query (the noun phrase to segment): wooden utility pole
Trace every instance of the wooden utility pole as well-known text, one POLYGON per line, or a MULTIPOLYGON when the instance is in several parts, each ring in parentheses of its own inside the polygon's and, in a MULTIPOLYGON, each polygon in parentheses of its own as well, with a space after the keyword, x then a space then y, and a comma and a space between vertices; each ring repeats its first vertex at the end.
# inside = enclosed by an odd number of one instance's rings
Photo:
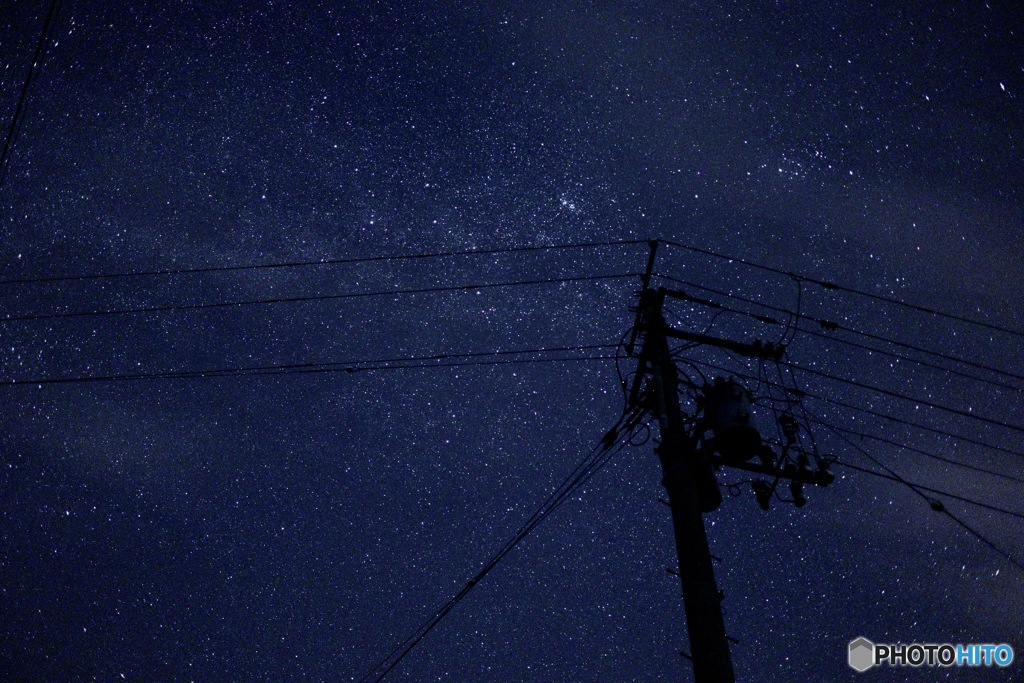
POLYGON ((681 583, 696 683, 731 683, 735 680, 721 607, 721 594, 717 587, 701 508, 717 507, 721 499, 710 465, 703 461, 693 438, 686 432, 678 396, 678 376, 670 355, 662 312, 664 293, 648 290, 641 305, 647 307, 642 316, 645 324, 643 356, 647 356, 652 382, 654 412, 659 422, 661 442, 657 449, 663 472, 663 482, 671 508, 679 565, 679 576, 681 583), (711 490, 710 500, 699 500, 697 480, 710 476, 713 488, 702 487, 702 491, 711 490))
POLYGON ((628 398, 631 408, 641 412, 649 410, 659 421, 660 443, 657 448, 672 514, 686 618, 696 683, 734 683, 735 677, 721 607, 722 595, 717 587, 702 514, 718 509, 723 500, 714 471, 727 466, 767 476, 774 482, 755 480, 752 487, 760 507, 767 509, 780 481, 790 479, 794 505, 804 505, 803 485, 827 486, 833 479, 826 462, 819 460, 817 471, 811 469, 809 459, 797 446, 797 421, 786 413, 778 418, 787 442, 777 454, 764 442, 750 419, 750 393, 733 378, 718 378, 701 386, 686 382, 697 403, 688 415, 680 405, 678 371, 669 347, 669 338, 720 348, 736 354, 768 361, 780 361, 785 347, 756 340, 746 343, 673 328, 664 321, 663 310, 666 297, 701 304, 709 303, 678 290, 651 287, 658 242, 652 241, 634 326, 625 350, 639 362, 628 398))

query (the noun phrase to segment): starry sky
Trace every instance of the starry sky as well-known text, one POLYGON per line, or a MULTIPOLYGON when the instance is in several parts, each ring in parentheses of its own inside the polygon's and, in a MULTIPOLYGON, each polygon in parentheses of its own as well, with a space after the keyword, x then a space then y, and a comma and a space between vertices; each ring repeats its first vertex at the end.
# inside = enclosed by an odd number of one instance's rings
MULTIPOLYGON (((614 348, 629 328, 651 237, 676 242, 659 246, 656 283, 772 320, 679 300, 665 311, 673 326, 733 339, 786 340, 792 369, 704 347, 678 349, 684 376, 749 375, 759 429, 770 438, 786 382, 803 389, 804 442, 831 457, 1021 515, 1024 364, 1021 226, 1024 222, 1024 12, 1018 3, 658 2, 130 3, 81 0, 59 3, 30 86, 0 192, 0 319, 0 355, 0 676, 7 680, 359 680, 472 578, 618 419, 624 407, 614 348), (347 371, 64 383, 47 380, 329 362, 347 371), (39 282, 39 278, 343 259, 352 263, 39 282), (574 361, 494 364, 364 362, 456 354, 466 360, 578 358, 574 361), (382 260, 373 257, 588 243, 607 246, 382 260), (198 308, 213 303, 412 290, 444 291, 198 308), (863 295, 904 301, 1003 328, 982 327, 863 295), (497 356, 493 352, 594 345, 602 350, 497 356), (703 249, 767 265, 773 272, 698 251, 703 249), (788 272, 857 290, 828 289, 788 272), (77 316, 144 307, 161 311, 77 316)), ((808 490, 808 506, 758 509, 745 472, 719 472, 726 502, 705 517, 738 681, 859 680, 845 662, 848 641, 1010 643, 1024 657, 1024 572, 905 485, 837 464, 832 486, 808 490)), ((691 680, 675 550, 651 441, 621 451, 499 564, 387 677, 407 681, 691 680)), ((0 12, 0 120, 5 131, 14 115, 50 3, 4 3, 0 12)), ((1021 564, 1021 518, 936 493, 927 495, 1021 564)), ((884 670, 884 680, 1012 680, 1021 674, 1013 670, 884 670)), ((627 379, 636 361, 619 359, 627 379)))

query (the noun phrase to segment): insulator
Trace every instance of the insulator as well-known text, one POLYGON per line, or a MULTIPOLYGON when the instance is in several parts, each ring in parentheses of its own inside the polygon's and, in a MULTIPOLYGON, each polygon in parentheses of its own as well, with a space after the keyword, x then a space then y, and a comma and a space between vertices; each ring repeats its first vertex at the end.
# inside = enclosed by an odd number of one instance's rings
POLYGON ((790 482, 790 489, 793 499, 793 501, 796 507, 803 507, 807 502, 803 489, 803 483, 795 480, 790 482))
POLYGON ((772 492, 770 485, 763 480, 754 480, 752 483, 752 487, 759 506, 764 510, 768 510, 769 508, 772 492))
POLYGON ((788 444, 793 444, 796 440, 799 430, 799 426, 796 420, 789 414, 783 414, 778 420, 782 430, 782 432, 788 444))
POLYGON ((830 484, 834 481, 834 475, 830 469, 830 461, 823 459, 818 464, 818 469, 815 476, 815 483, 820 486, 826 486, 830 484))

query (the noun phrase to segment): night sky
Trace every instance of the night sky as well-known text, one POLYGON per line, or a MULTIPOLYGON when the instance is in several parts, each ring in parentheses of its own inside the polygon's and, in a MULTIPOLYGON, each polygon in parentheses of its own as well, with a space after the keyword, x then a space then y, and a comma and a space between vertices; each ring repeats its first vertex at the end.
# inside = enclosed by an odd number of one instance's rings
MULTIPOLYGON (((0 193, 0 319, 0 354, 0 679, 15 681, 357 681, 467 584, 618 420, 624 406, 614 347, 630 328, 651 237, 768 265, 777 273, 662 242, 654 282, 773 321, 686 301, 667 306, 676 327, 742 341, 788 341, 788 363, 757 363, 711 347, 680 348, 680 370, 695 383, 724 372, 747 376, 761 433, 777 439, 773 408, 793 406, 822 454, 1022 515, 1023 336, 887 303, 866 293, 1024 331, 1024 11, 1018 3, 579 2, 133 3, 82 0, 59 3, 28 91, 0 193), (46 278, 592 243, 603 246, 128 277, 37 281, 46 278), (169 378, 166 373, 302 364, 319 371, 169 378), (188 309, 189 305, 462 287, 440 291, 188 309), (155 374, 155 379, 61 383, 46 380, 155 374), (494 356, 497 351, 602 346, 596 349, 494 356), (776 384, 794 384, 809 395, 796 407, 776 384), (786 273, 837 283, 860 293, 828 288, 786 273), (150 312, 61 316, 144 308, 150 312)), ((1020 680, 1024 655, 1024 571, 906 486, 837 463, 832 486, 807 490, 808 506, 759 509, 744 471, 720 471, 726 502, 705 517, 738 681, 1020 680), (847 642, 861 635, 875 642, 1011 643, 1019 655, 1010 671, 890 669, 857 675, 846 665, 847 642)), ((389 675, 388 681, 692 681, 675 553, 658 460, 650 442, 625 448, 511 552, 389 675)), ((50 3, 0 4, 0 131, 12 122, 50 3)), ((929 492, 966 525, 1024 565, 1022 518, 929 492)), ((637 363, 619 359, 627 380, 637 363)))

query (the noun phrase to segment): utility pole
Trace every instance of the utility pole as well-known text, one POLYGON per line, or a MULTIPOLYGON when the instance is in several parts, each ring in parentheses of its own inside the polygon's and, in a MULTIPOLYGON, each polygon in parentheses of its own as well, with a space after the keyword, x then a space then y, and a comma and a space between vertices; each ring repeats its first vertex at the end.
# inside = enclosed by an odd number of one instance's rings
MULTIPOLYGON (((653 384, 654 411, 660 426, 661 442, 656 450, 662 466, 663 482, 671 508, 679 565, 679 577, 681 582, 695 677, 697 683, 733 683, 735 679, 721 609, 721 595, 717 587, 698 494, 697 481, 699 477, 713 476, 710 465, 701 462, 692 439, 686 432, 678 398, 678 378, 675 366, 671 359, 661 309, 665 295, 649 290, 645 293, 647 301, 640 304, 647 308, 643 317, 645 321, 644 350, 648 357, 653 384)), ((721 495, 716 484, 713 490, 721 503, 721 495)))
POLYGON ((634 325, 626 351, 639 360, 629 397, 632 406, 650 410, 659 422, 660 444, 656 447, 671 510, 695 683, 734 683, 735 677, 721 607, 722 595, 717 586, 703 516, 723 503, 714 469, 726 465, 773 476, 775 483, 755 482, 754 490, 760 505, 766 509, 781 477, 792 480, 793 501, 799 506, 805 502, 802 491, 804 482, 825 486, 833 479, 825 464, 812 472, 806 454, 800 453, 798 466, 790 463, 790 450, 796 442, 796 423, 789 415, 779 419, 788 440, 779 456, 764 444, 750 421, 748 394, 735 380, 718 380, 703 387, 690 386, 698 392, 698 405, 691 415, 684 413, 679 400, 679 375, 668 344, 669 337, 720 347, 750 357, 779 360, 784 348, 757 340, 748 344, 670 328, 663 318, 665 297, 696 301, 683 292, 650 286, 658 243, 650 241, 650 253, 634 325), (636 341, 642 341, 642 349, 636 353, 636 341), (760 462, 746 462, 756 456, 760 462))

